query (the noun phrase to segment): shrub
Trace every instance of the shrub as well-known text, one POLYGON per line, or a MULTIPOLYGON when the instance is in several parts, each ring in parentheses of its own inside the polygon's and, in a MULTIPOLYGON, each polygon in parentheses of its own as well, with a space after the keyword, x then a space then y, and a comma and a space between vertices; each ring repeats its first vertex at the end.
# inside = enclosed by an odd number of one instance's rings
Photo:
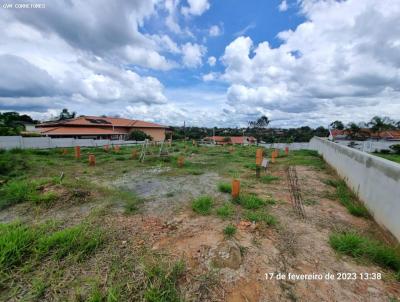
POLYGON ((208 196, 200 196, 199 198, 195 199, 192 203, 192 209, 197 213, 203 215, 207 215, 211 213, 211 209, 213 204, 213 200, 212 197, 208 196))
POLYGON ((388 149, 381 149, 379 152, 382 154, 389 154, 390 152, 390 150, 388 149))
POLYGON ((394 153, 399 154, 400 154, 400 144, 394 144, 396 145, 392 145, 389 147, 394 153))
POLYGON ((218 183, 218 189, 220 192, 227 193, 231 193, 231 184, 222 182, 218 183))
POLYGON ((223 232, 226 237, 230 237, 234 236, 237 230, 236 226, 232 224, 230 224, 224 228, 223 232))
POLYGON ((216 212, 218 216, 225 219, 231 217, 233 215, 234 211, 234 210, 233 206, 229 203, 225 203, 224 205, 218 208, 216 212))
POLYGON ((354 232, 345 232, 343 233, 335 233, 330 236, 329 241, 332 247, 339 252, 357 258, 364 258, 384 267, 390 268, 398 272, 400 271, 400 252, 396 249, 379 242, 360 235, 354 232))
POLYGON ((134 130, 128 134, 128 138, 129 140, 144 141, 146 139, 147 139, 151 140, 152 138, 151 136, 140 130, 134 130))

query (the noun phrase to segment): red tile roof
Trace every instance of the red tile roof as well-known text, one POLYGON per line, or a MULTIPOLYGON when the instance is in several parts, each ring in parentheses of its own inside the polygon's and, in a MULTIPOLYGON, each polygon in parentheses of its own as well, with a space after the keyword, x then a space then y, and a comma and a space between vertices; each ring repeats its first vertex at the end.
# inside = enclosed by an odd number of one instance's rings
POLYGON ((59 136, 66 135, 112 135, 125 134, 128 132, 123 129, 119 129, 114 131, 111 129, 107 128, 107 129, 96 127, 52 127, 50 128, 46 127, 44 128, 40 128, 40 132, 45 135, 61 135, 59 136))
POLYGON ((153 128, 169 128, 159 124, 137 120, 134 120, 122 118, 101 117, 93 116, 82 116, 72 119, 59 121, 49 122, 43 123, 38 125, 38 127, 61 126, 61 125, 68 126, 85 126, 118 127, 130 127, 153 128))

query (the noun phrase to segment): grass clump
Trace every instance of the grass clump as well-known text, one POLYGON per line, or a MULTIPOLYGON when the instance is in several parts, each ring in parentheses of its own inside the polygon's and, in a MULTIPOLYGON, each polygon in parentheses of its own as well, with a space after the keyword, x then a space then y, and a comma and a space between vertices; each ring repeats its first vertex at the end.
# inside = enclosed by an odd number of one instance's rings
POLYGON ((124 202, 124 210, 126 214, 131 214, 136 213, 139 209, 140 204, 144 203, 143 202, 143 199, 142 199, 137 195, 133 193, 123 192, 118 193, 123 200, 124 202))
POLYGON ((240 195, 236 200, 233 201, 239 204, 246 209, 256 209, 260 208, 265 205, 266 205, 266 201, 254 195, 248 194, 242 194, 244 195, 240 195))
POLYGON ((261 222, 266 224, 267 225, 272 226, 277 224, 277 221, 275 217, 269 214, 264 211, 259 211, 261 210, 255 211, 251 211, 249 210, 245 212, 244 217, 247 220, 253 222, 261 222))
POLYGON ((229 238, 233 237, 236 233, 237 229, 235 225, 231 224, 230 224, 224 228, 223 232, 225 236, 229 238))
POLYGON ((58 260, 72 254, 77 256, 78 260, 96 249, 102 242, 102 235, 100 231, 96 230, 92 230, 87 226, 83 224, 79 225, 75 226, 58 231, 50 235, 39 238, 36 250, 38 255, 42 257, 43 256, 51 254, 58 260))
POLYGON ((213 201, 212 197, 208 196, 200 196, 192 202, 192 207, 193 211, 199 214, 204 215, 208 215, 211 213, 211 209, 213 205, 213 201))
POLYGON ((352 215, 359 217, 369 218, 371 216, 370 215, 366 207, 358 201, 356 197, 348 188, 345 182, 341 181, 337 183, 336 189, 336 193, 337 197, 341 203, 341 204, 345 206, 352 215))
POLYGON ((5 269, 21 264, 24 258, 28 257, 32 252, 33 246, 38 236, 37 229, 28 227, 18 222, 19 223, 0 224, 0 269, 5 269))
POLYGON ((267 184, 280 179, 279 177, 271 175, 265 175, 260 177, 260 181, 263 183, 267 183, 267 184))
POLYGON ((229 183, 221 182, 219 183, 218 184, 218 190, 223 193, 231 193, 232 187, 231 189, 231 184, 229 183))
POLYGON ((179 261, 172 264, 163 262, 164 261, 159 261, 156 263, 146 264, 145 272, 147 280, 146 289, 144 295, 144 300, 148 302, 163 302, 161 301, 170 302, 177 302, 182 301, 179 293, 178 286, 178 282, 180 277, 184 274, 185 270, 185 264, 183 261, 179 261))
POLYGON ((232 216, 234 212, 234 208, 231 203, 225 203, 223 206, 219 207, 216 211, 217 215, 222 218, 225 219, 232 217, 232 216))
POLYGON ((372 239, 360 235, 354 232, 345 232, 343 233, 335 233, 330 236, 329 241, 330 245, 338 252, 357 258, 366 259, 383 267, 392 269, 399 274, 400 272, 400 254, 399 250, 372 239))

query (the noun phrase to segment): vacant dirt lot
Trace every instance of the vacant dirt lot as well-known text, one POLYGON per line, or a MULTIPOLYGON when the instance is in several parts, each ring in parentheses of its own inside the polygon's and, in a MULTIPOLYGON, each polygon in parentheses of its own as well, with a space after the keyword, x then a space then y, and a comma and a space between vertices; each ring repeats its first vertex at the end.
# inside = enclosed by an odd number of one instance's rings
MULTIPOLYGON (((255 147, 198 147, 180 143, 169 148, 169 156, 158 158, 156 146, 143 162, 131 158, 132 147, 123 148, 118 152, 98 150, 83 150, 81 159, 74 159, 72 149, 64 156, 60 150, 42 151, 13 151, 0 153, 1 162, 0 213, 1 235, 8 240, 0 240, 0 300, 7 301, 228 301, 398 301, 400 294, 399 274, 395 269, 399 254, 394 240, 362 211, 357 211, 359 218, 349 213, 344 197, 358 205, 351 193, 341 191, 337 176, 315 153, 303 150, 290 152, 287 156, 282 153, 260 178, 255 177, 255 147), (390 263, 379 261, 378 257, 364 257, 361 251, 354 257, 348 252, 333 247, 332 238, 333 234, 357 234, 390 249, 390 263), (285 170, 289 165, 296 166, 305 214, 305 219, 298 215, 293 208, 285 170), (334 280, 280 280, 275 277, 279 274, 334 274, 334 280), (232 177, 241 180, 241 197, 233 201, 228 190, 232 177), (88 167, 87 158, 89 152, 96 154, 96 167, 88 167), (338 273, 351 273, 348 280, 337 280, 338 273), (185 163, 182 168, 177 165, 177 156, 185 156, 185 163), (276 273, 272 279, 265 278, 268 273, 276 273)), ((266 156, 270 156, 271 150, 265 150, 266 156)))

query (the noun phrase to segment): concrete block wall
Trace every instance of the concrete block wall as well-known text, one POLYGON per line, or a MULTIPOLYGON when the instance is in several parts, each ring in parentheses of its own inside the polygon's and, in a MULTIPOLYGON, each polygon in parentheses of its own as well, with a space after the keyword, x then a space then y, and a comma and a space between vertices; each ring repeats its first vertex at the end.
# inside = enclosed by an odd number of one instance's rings
POLYGON ((141 144, 144 142, 138 141, 109 140, 80 139, 68 138, 33 137, 9 136, 0 136, 0 149, 10 150, 15 148, 22 149, 41 149, 62 148, 78 146, 85 147, 94 147, 108 145, 128 145, 141 144))
POLYGON ((340 176, 344 178, 349 187, 358 195, 360 199, 365 205, 378 223, 388 230, 400 241, 400 164, 345 146, 320 138, 314 137, 310 142, 310 148, 318 151, 323 157, 325 161, 335 169, 340 176))

